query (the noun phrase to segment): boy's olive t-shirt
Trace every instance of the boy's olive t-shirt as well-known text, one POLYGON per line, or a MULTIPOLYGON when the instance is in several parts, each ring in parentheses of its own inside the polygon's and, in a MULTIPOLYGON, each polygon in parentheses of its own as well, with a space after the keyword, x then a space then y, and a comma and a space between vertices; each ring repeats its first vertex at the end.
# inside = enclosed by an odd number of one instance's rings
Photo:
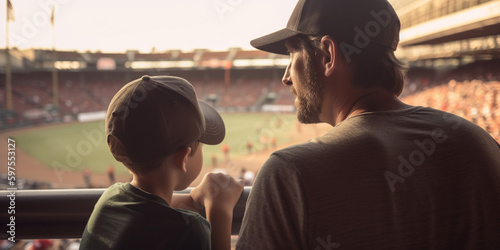
POLYGON ((83 234, 80 249, 210 249, 210 223, 198 213, 181 209, 174 209, 164 200, 159 197, 145 192, 133 186, 129 183, 116 183, 107 189, 97 202, 83 234))

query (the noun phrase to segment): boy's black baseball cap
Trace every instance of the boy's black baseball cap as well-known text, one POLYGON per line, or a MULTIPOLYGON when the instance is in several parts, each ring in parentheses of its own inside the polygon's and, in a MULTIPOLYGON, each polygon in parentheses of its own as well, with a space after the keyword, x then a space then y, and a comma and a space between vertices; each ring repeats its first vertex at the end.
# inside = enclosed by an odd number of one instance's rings
POLYGON ((105 122, 107 141, 109 148, 115 159, 124 163, 142 163, 158 159, 169 155, 192 144, 196 141, 211 145, 219 144, 225 138, 225 128, 223 120, 216 110, 206 103, 198 99, 192 85, 186 79, 170 76, 143 76, 142 78, 132 81, 119 90, 111 101, 107 111, 105 122))
POLYGON ((387 0, 299 0, 287 24, 286 28, 251 41, 251 45, 256 48, 261 50, 279 54, 288 54, 285 44, 286 40, 300 34, 315 36, 330 35, 339 42, 344 42, 350 45, 358 48, 364 46, 367 42, 390 47, 395 51, 399 42, 400 21, 395 11, 391 5, 387 0))

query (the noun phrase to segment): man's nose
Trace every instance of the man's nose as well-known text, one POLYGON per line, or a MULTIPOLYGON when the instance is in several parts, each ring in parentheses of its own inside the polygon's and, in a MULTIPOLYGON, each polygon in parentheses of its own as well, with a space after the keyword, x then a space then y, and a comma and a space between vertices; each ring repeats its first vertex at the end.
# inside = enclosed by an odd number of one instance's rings
POLYGON ((290 65, 288 65, 286 69, 282 79, 282 83, 287 86, 291 86, 292 84, 292 80, 291 80, 289 71, 290 65))

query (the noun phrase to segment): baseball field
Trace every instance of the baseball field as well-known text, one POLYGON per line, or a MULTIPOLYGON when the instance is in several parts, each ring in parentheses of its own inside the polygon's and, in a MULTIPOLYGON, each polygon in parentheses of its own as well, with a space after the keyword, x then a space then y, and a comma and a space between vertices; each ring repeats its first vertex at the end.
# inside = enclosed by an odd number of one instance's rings
MULTIPOLYGON (((117 162, 109 152, 105 140, 104 125, 103 121, 84 123, 70 123, 27 128, 0 133, 3 141, 0 154, 6 154, 7 138, 15 139, 16 144, 17 174, 20 178, 51 183, 54 188, 67 188, 84 187, 83 171, 87 168, 92 172, 92 182, 95 187, 105 187, 109 185, 107 174, 108 166, 114 166, 117 181, 130 181, 130 175, 125 167, 121 163, 117 162)), ((224 169, 230 174, 236 177, 240 172, 242 168, 256 172, 272 151, 291 144, 307 140, 324 132, 329 127, 316 125, 297 125, 295 114, 249 113, 226 113, 222 114, 226 125, 226 138, 221 144, 214 146, 205 145, 203 149, 204 157, 204 168, 200 176, 192 185, 197 185, 204 173, 216 169, 224 169), (222 150, 223 145, 227 145, 230 153, 224 154, 222 150), (248 147, 249 141, 252 147, 248 147)), ((7 169, 1 169, 2 174, 7 169)))

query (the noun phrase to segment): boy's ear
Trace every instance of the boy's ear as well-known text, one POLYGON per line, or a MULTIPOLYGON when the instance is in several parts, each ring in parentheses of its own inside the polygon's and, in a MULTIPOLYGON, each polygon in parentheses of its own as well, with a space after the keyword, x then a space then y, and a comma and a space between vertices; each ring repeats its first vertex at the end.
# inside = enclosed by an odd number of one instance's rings
POLYGON ((325 72, 324 71, 325 76, 330 76, 335 70, 337 66, 338 62, 338 54, 337 52, 338 48, 337 43, 331 36, 327 35, 328 36, 324 36, 321 40, 321 43, 323 55, 323 59, 322 61, 325 72))
POLYGON ((183 172, 187 172, 186 166, 188 158, 189 155, 192 149, 190 148, 192 147, 186 147, 176 152, 174 156, 174 162, 177 168, 181 170, 183 172))

